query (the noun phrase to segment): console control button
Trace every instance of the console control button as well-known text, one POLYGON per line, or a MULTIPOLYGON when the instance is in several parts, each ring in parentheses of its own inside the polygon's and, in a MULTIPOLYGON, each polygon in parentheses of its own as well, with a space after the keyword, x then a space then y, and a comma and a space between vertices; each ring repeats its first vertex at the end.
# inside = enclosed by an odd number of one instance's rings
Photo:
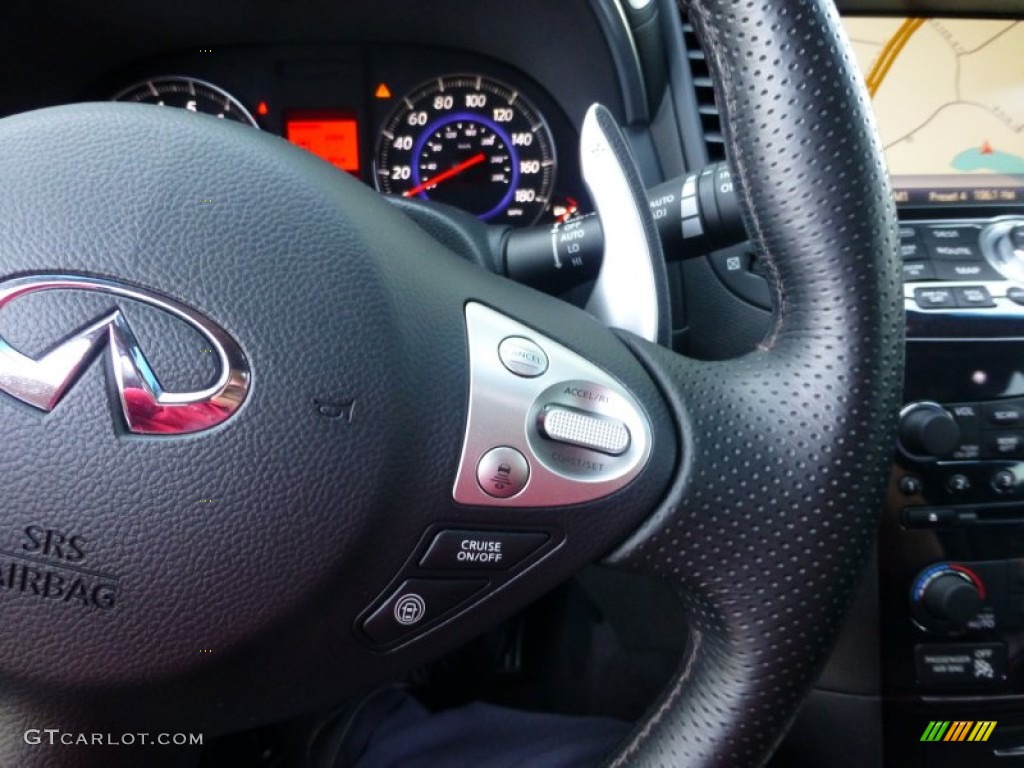
POLYGON ((1003 469, 994 473, 991 479, 991 484, 994 490, 1004 494, 1013 492, 1016 488, 1016 475, 1010 470, 1003 469))
POLYGON ((918 259, 922 259, 926 257, 923 247, 917 241, 901 241, 900 248, 901 257, 907 261, 918 259))
POLYGON ((1024 424, 1024 401, 998 401, 982 404, 982 411, 986 422, 990 425, 1000 427, 1010 427, 1024 424))
POLYGON ((974 403, 958 403, 945 406, 953 415, 961 429, 963 433, 975 431, 979 428, 980 420, 980 415, 978 405, 974 403))
POLYGON ((901 493, 908 496, 913 496, 921 493, 923 486, 920 478, 915 475, 908 474, 901 477, 899 481, 899 488, 901 493))
POLYGON ((959 260, 957 261, 938 261, 934 263, 937 279, 942 280, 978 280, 995 281, 1004 279, 986 263, 979 261, 971 261, 959 260))
POLYGON ((954 244, 968 244, 977 245, 979 237, 979 228, 974 226, 937 226, 924 229, 924 239, 930 243, 949 245, 954 244))
POLYGON ((944 406, 948 411, 952 413, 960 430, 959 443, 948 457, 957 460, 971 460, 978 459, 981 455, 980 428, 981 422, 980 409, 976 403, 958 403, 944 406))
POLYGON ((920 598, 923 607, 932 618, 959 626, 965 626, 979 615, 984 605, 977 585, 969 578, 958 572, 950 571, 936 575, 928 581, 920 598))
POLYGON ((1007 289, 1006 294, 1007 298, 1017 304, 1024 305, 1024 288, 1014 286, 1007 289))
POLYGON ((511 569, 533 554, 548 541, 548 534, 542 533, 446 530, 436 536, 420 562, 420 567, 426 569, 463 570, 492 570, 499 571, 511 569))
POLYGON ((477 479, 482 491, 495 498, 508 498, 521 492, 528 482, 530 471, 529 463, 522 453, 512 447, 502 446, 490 450, 482 456, 477 466, 477 479))
POLYGON ((954 290, 957 306, 961 308, 989 308, 997 306, 988 291, 984 286, 966 286, 964 287, 956 287, 954 290))
POLYGON ((981 261, 981 249, 976 245, 970 245, 966 243, 928 243, 928 252, 932 258, 941 261, 981 261))
POLYGON ((970 489, 971 485, 969 478, 965 475, 957 473, 948 478, 946 485, 947 489, 950 493, 958 494, 964 493, 970 489))
POLYGON ((916 528, 934 528, 952 525, 957 522, 957 515, 955 510, 948 508, 908 507, 903 510, 904 523, 907 527, 916 528))
POLYGON ((923 644, 915 647, 915 659, 916 675, 919 682, 928 685, 958 684, 997 685, 1005 680, 1007 669, 1007 657, 1005 644, 1000 643, 964 643, 960 644, 923 644))
POLYGON ((912 455, 928 457, 946 457, 961 444, 961 433, 958 423, 946 409, 936 403, 922 402, 905 407, 900 417, 899 438, 904 449, 912 455))
POLYGON ((1017 431, 986 432, 985 456, 993 458, 1021 458, 1024 454, 1024 433, 1017 431))
POLYGON ((927 250, 933 259, 944 261, 979 261, 983 258, 980 248, 974 244, 964 244, 930 243, 927 250))
POLYGON ((907 282, 924 281, 934 279, 936 274, 934 268, 931 263, 924 261, 907 261, 903 263, 903 279, 907 282))
POLYGON ((902 241, 911 240, 917 238, 917 231, 913 225, 901 225, 899 228, 899 236, 902 241))
POLYGON ((947 457, 954 460, 962 461, 975 460, 981 457, 982 453, 982 447, 976 436, 972 437, 962 436, 960 442, 947 457))
POLYGON ((941 309, 954 308, 957 306, 955 296, 952 290, 947 288, 934 287, 936 288, 918 288, 914 290, 914 297, 919 307, 923 309, 941 309))
POLYGON ((577 446, 614 456, 620 455, 628 449, 630 442, 629 430, 621 421, 565 406, 549 405, 541 411, 538 425, 543 435, 554 441, 577 446))
POLYGON ((519 376, 530 378, 542 375, 548 369, 548 360, 547 356, 541 347, 529 339, 522 337, 511 336, 506 338, 500 343, 498 352, 502 363, 509 371, 519 376))
POLYGON ((468 580, 412 579, 404 582, 363 624, 363 630, 370 639, 379 644, 392 643, 419 630, 457 607, 485 587, 489 583, 485 580, 468 580))

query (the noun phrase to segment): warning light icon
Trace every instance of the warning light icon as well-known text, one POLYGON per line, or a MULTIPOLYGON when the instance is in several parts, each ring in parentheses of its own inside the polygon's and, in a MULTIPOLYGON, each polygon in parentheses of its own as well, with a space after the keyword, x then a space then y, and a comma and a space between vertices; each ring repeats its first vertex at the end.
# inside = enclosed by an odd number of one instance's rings
POLYGON ((382 82, 378 86, 375 92, 375 97, 378 99, 387 99, 392 97, 392 94, 389 88, 386 84, 382 82))

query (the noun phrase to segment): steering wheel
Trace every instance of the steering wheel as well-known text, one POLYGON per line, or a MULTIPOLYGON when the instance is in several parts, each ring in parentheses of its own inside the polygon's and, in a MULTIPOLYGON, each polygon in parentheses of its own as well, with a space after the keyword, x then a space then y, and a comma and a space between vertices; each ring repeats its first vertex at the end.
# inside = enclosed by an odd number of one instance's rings
POLYGON ((885 482, 902 374, 902 317, 894 210, 867 101, 831 5, 817 0, 693 0, 689 9, 709 57, 749 233, 771 270, 778 306, 772 335, 752 354, 729 362, 699 362, 601 324, 589 314, 473 266, 452 254, 364 186, 274 136, 173 111, 118 104, 86 104, 43 110, 0 120, 0 390, 0 451, 5 479, 0 535, 0 602, 7 631, 0 647, 0 763, 19 766, 170 765, 178 752, 163 745, 82 746, 81 734, 226 733, 331 704, 458 646, 597 559, 670 582, 685 602, 692 630, 676 677, 615 757, 612 765, 758 765, 780 740, 830 650, 869 548, 885 482), (503 540, 507 569, 456 571, 461 531, 525 535, 503 540))

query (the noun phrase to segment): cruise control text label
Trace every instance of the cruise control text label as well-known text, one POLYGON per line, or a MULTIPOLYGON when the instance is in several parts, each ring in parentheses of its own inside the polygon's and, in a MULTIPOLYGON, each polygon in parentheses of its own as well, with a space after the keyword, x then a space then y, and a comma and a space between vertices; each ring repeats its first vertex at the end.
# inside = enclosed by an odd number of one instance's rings
POLYGON ((498 541, 468 538, 461 540, 456 557, 457 562, 474 563, 498 563, 503 559, 502 542, 498 541))

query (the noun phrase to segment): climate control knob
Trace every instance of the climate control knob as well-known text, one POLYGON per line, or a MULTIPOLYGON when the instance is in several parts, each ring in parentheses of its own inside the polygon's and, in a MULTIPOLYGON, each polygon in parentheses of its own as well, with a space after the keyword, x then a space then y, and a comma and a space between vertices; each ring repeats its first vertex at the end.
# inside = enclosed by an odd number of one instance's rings
POLYGON ((907 452, 913 455, 939 458, 947 456, 955 450, 961 439, 960 428, 952 414, 936 403, 923 402, 907 406, 901 414, 899 433, 900 443, 907 452))
POLYGON ((960 625, 965 625, 977 616, 983 606, 979 590, 967 577, 954 573, 941 574, 930 582, 924 590, 922 601, 923 608, 937 620, 960 625))
POLYGON ((917 577, 911 595, 912 611, 915 618, 922 627, 931 631, 950 632, 954 633, 967 628, 977 619, 981 618, 986 606, 985 585, 973 570, 962 565, 943 563, 928 568, 917 577))

